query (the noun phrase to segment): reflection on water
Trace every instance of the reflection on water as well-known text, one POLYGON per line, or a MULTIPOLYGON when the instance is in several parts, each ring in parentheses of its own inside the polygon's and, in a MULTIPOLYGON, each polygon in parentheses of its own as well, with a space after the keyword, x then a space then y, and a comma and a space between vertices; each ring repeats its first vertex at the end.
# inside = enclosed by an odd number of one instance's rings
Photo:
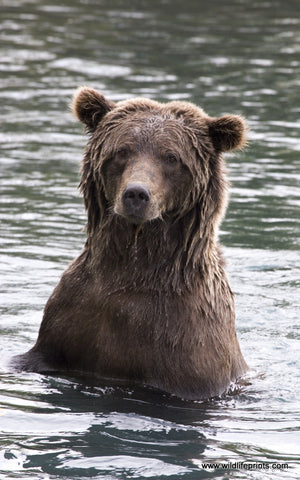
POLYGON ((297 431, 299 387, 299 324, 296 306, 299 217, 299 58, 300 22, 298 1, 251 2, 244 0, 202 2, 197 0, 137 2, 82 0, 49 2, 42 0, 2 0, 0 16, 0 101, 1 263, 1 299, 0 456, 0 472, 3 478, 17 479, 126 478, 240 478, 298 478, 297 465, 299 458, 297 431), (5 371, 5 362, 12 355, 27 350, 35 341, 44 304, 65 267, 79 252, 84 240, 85 213, 77 190, 79 165, 84 141, 80 127, 71 118, 67 106, 75 87, 88 83, 115 100, 138 95, 149 96, 158 100, 185 99, 198 103, 212 115, 234 112, 246 116, 250 126, 250 147, 239 155, 228 155, 228 169, 232 184, 230 209, 222 226, 222 241, 225 245, 232 285, 236 295, 238 333, 244 354, 253 370, 238 395, 203 403, 184 402, 152 390, 123 385, 92 384, 90 379, 55 378, 31 374, 12 374, 5 371), (204 470, 202 462, 267 462, 272 471, 247 471, 240 468, 204 470), (290 465, 288 470, 279 467, 286 462, 290 465))

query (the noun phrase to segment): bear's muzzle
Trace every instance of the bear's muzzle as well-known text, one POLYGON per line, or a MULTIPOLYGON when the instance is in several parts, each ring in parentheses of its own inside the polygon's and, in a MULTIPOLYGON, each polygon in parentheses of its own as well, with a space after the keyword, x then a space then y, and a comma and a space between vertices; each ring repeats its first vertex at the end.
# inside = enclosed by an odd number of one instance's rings
POLYGON ((151 193, 149 189, 146 185, 135 183, 129 183, 124 190, 122 195, 123 213, 124 215, 133 219, 140 219, 141 222, 145 217, 146 211, 149 205, 151 198, 151 193))

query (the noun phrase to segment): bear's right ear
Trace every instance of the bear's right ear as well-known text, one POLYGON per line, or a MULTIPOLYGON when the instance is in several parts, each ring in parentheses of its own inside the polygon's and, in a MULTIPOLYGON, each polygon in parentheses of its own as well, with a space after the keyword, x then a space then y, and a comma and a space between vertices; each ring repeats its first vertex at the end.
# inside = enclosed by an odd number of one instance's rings
POLYGON ((74 94, 71 106, 72 111, 79 120, 86 125, 87 129, 91 133, 95 131, 97 126, 106 113, 107 113, 115 107, 115 103, 106 99, 106 98, 95 90, 91 88, 87 87, 79 87, 74 94))

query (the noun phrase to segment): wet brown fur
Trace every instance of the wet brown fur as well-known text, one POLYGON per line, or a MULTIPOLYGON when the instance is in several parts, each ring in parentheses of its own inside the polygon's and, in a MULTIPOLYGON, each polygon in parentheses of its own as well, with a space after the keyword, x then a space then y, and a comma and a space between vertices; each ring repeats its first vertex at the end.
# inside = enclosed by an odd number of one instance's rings
POLYGON ((218 395, 226 391, 229 385, 246 371, 247 367, 240 350, 235 330, 234 300, 224 269, 224 264, 217 238, 219 225, 227 207, 227 183, 222 152, 245 146, 245 123, 241 117, 234 115, 212 118, 193 104, 177 101, 164 104, 141 98, 115 103, 108 100, 93 89, 83 87, 75 93, 72 107, 74 113, 85 125, 90 137, 84 155, 80 186, 88 215, 86 244, 81 254, 67 269, 46 305, 37 343, 27 354, 18 357, 14 363, 21 368, 37 371, 72 370, 92 372, 101 376, 139 381, 186 398, 201 399, 218 395), (151 200, 142 220, 129 219, 122 202, 122 193, 129 182, 145 183, 151 192, 151 200))

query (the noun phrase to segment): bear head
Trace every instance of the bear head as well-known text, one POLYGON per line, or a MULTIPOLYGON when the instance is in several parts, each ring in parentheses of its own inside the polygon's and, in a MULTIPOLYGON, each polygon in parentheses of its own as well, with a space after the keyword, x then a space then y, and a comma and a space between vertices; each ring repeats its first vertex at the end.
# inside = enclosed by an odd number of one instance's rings
POLYGON ((72 105, 73 112, 85 126, 90 136, 83 163, 81 186, 88 215, 88 232, 92 235, 99 225, 109 217, 118 217, 131 224, 140 225, 157 220, 168 222, 175 222, 185 217, 189 217, 189 229, 199 233, 200 237, 207 235, 214 237, 227 205, 227 185, 225 169, 222 153, 241 148, 245 145, 246 124, 242 117, 235 115, 225 115, 218 118, 210 117, 200 108, 188 102, 174 101, 164 104, 145 98, 135 98, 115 103, 107 99, 95 90, 87 87, 81 87, 75 93, 72 105))

